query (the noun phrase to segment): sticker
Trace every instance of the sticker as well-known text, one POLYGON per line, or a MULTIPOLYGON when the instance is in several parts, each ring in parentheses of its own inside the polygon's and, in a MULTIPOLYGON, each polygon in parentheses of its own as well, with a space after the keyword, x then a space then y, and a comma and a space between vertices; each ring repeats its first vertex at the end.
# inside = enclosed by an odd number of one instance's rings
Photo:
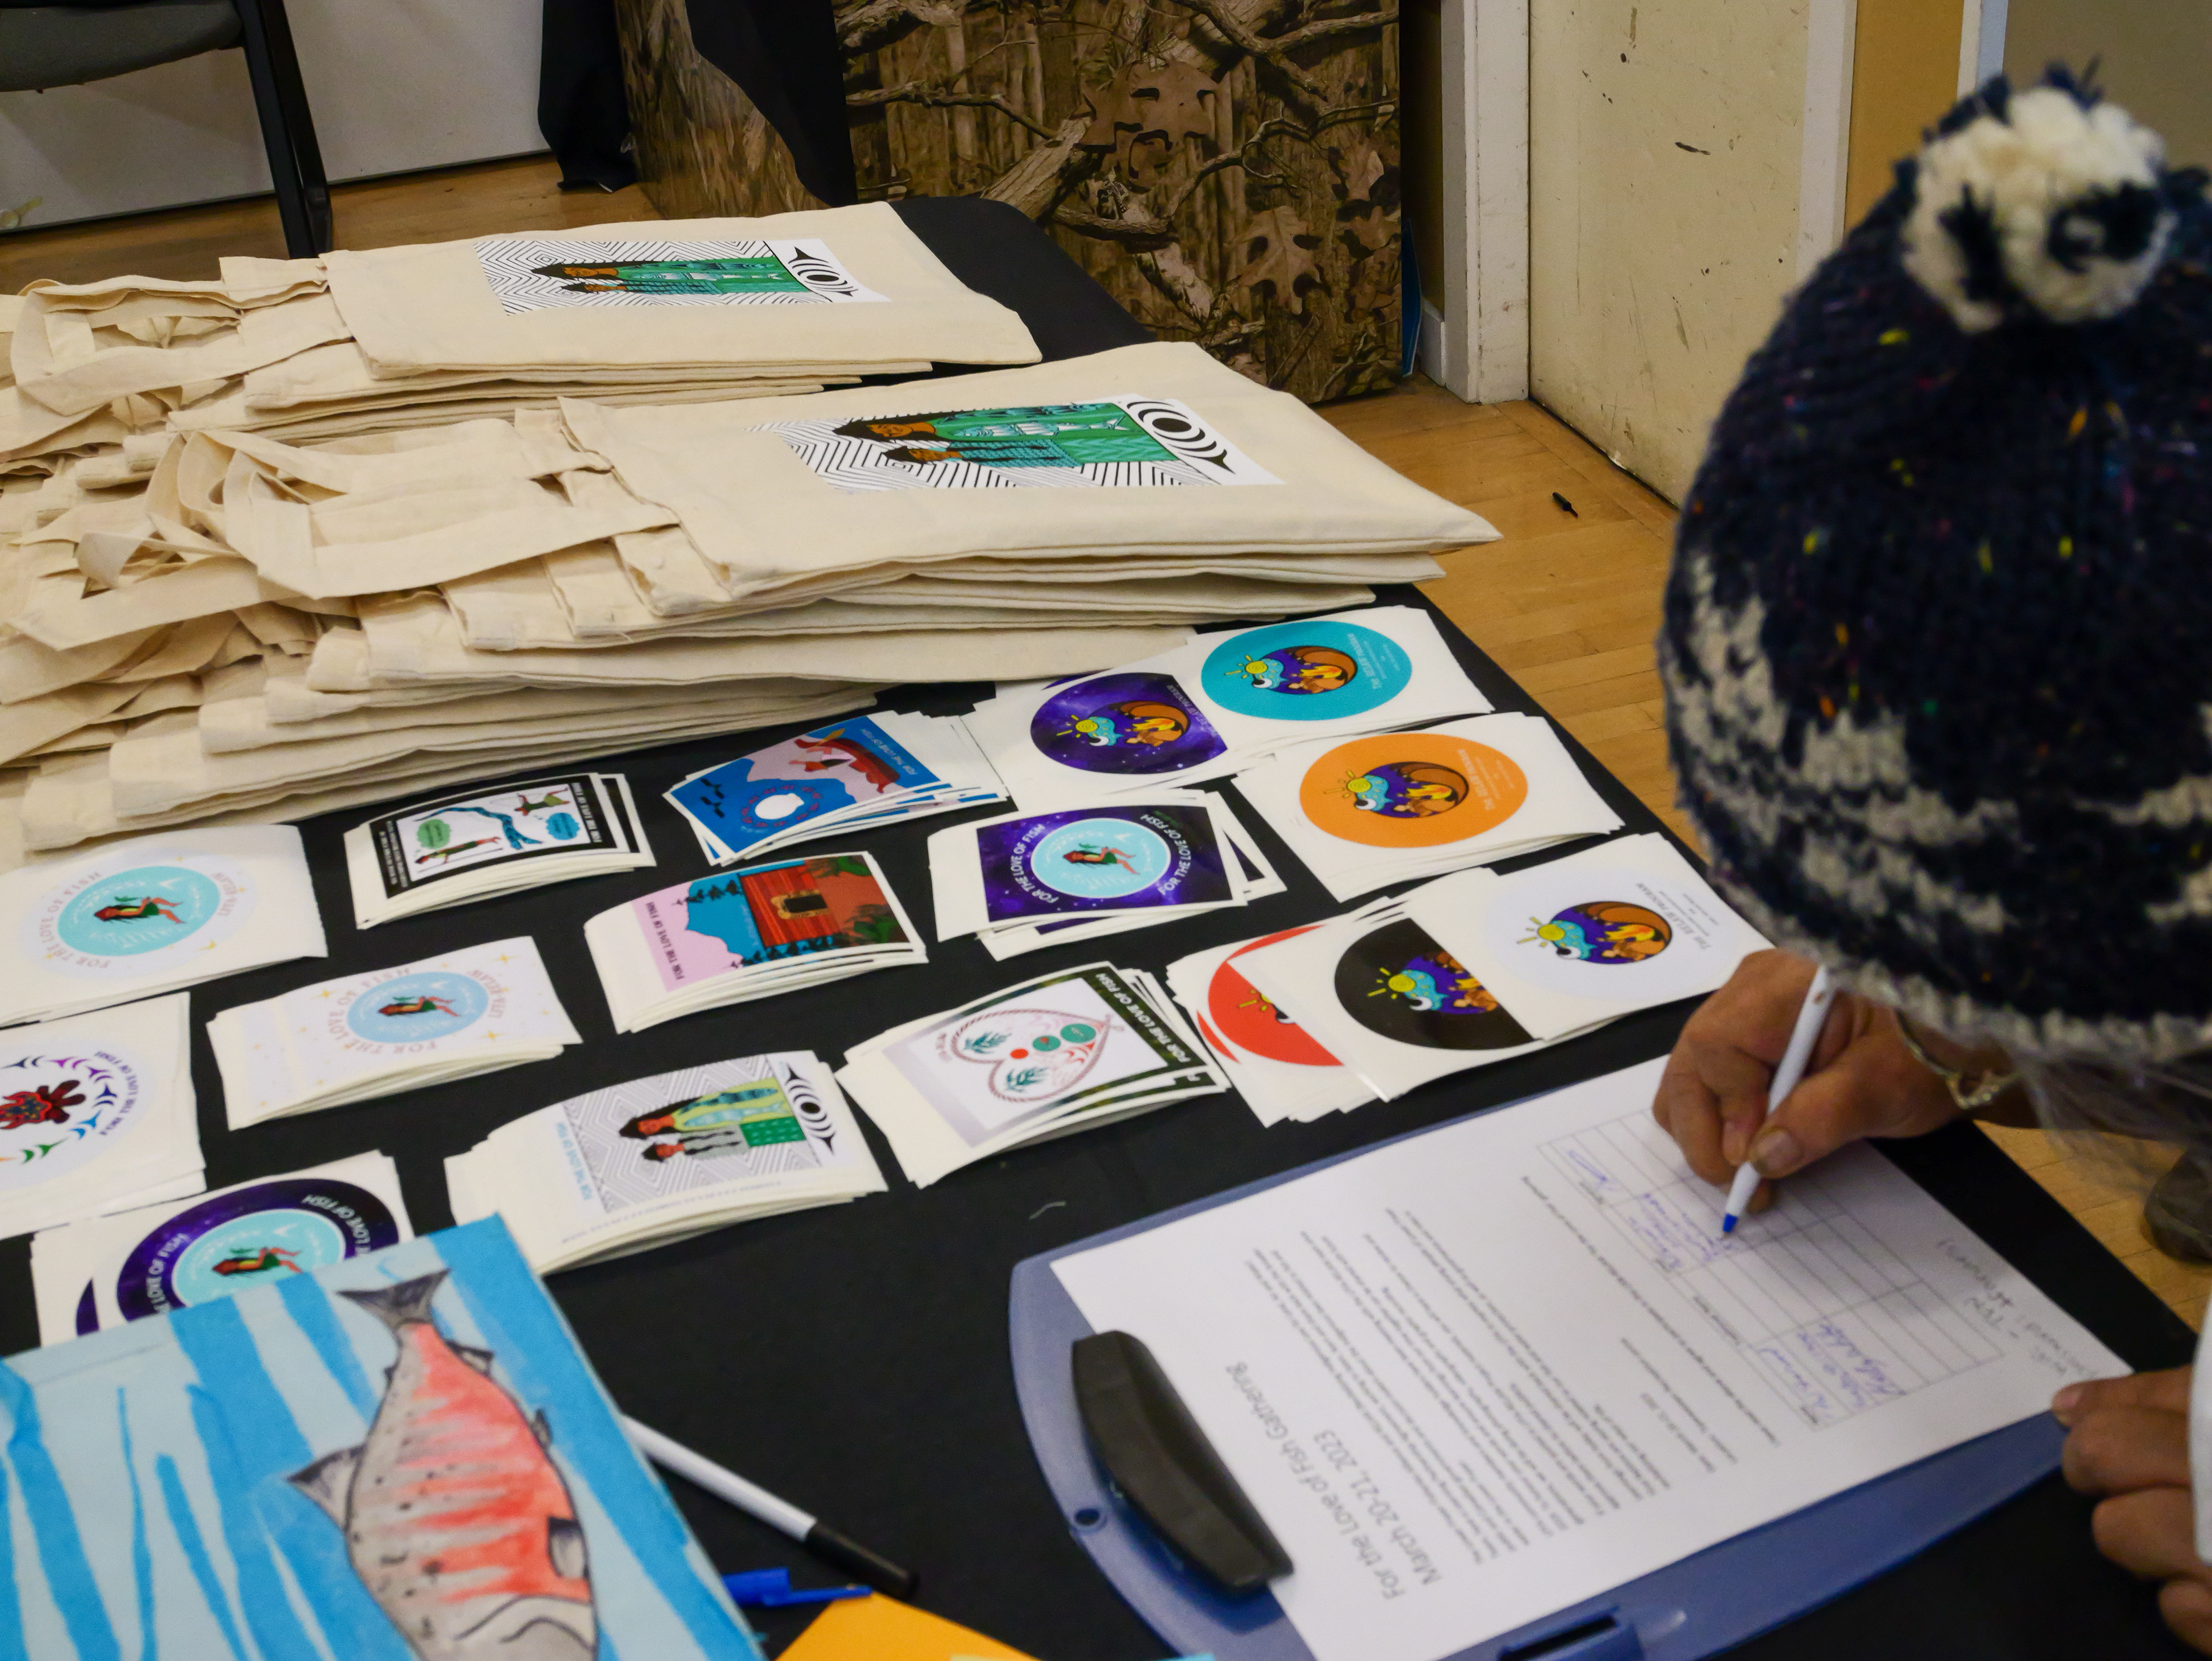
POLYGON ((29 909, 18 941, 25 954, 48 969, 85 977, 136 977, 169 970, 179 960, 210 950, 234 934, 253 910, 254 890, 245 867, 228 857, 181 854, 166 861, 124 867, 94 865, 53 890, 29 909))
POLYGON ((134 1245, 125 1257, 115 1288, 118 1306, 126 1319, 136 1319, 206 1302, 395 1244, 402 1238, 398 1223, 385 1202, 366 1189, 345 1181, 304 1177, 273 1179, 215 1196, 165 1220, 134 1245))
POLYGON ((1551 874, 1541 867, 1509 879, 1510 890, 1492 902, 1484 918, 1484 945, 1497 964, 1534 986, 1583 997, 1646 1006, 1709 990, 1715 983, 1714 951, 1729 936, 1728 918, 1714 915, 1711 902, 1680 879, 1635 868, 1565 870, 1551 874))
POLYGON ((942 784, 944 781, 870 719, 860 718, 816 729, 686 780, 666 794, 736 855, 758 841, 838 810, 872 802, 890 793, 942 784))
POLYGON ((1096 1069, 1103 1056, 1109 1024, 1054 1009, 1012 1007, 991 1011, 961 1022, 939 1037, 940 1054, 986 1069, 982 1086, 994 1101, 1018 1105, 1033 1104, 1077 1087, 1096 1069))
POLYGON ((898 946, 910 940, 872 862, 862 855, 837 855, 753 867, 649 894, 630 904, 665 991, 769 962, 842 950, 898 946))
POLYGON ((1435 847, 1480 836, 1508 820, 1528 799, 1528 776, 1512 758, 1486 745, 1446 735, 1415 733, 1359 739, 1332 750, 1311 764, 1299 787, 1300 808, 1315 827, 1341 840, 1389 849, 1435 847))
POLYGON ((1213 760, 1226 752, 1225 742, 1173 675, 1145 672, 1106 674, 1083 680, 1049 697, 1031 717, 1030 737, 1038 751, 1060 764, 1090 772, 1125 775, 1156 775, 1176 772, 1213 760))
POLYGON ((1529 1036, 1479 980, 1417 924, 1403 920, 1383 926, 1353 943, 1338 961, 1334 986, 1340 1003, 1361 1025, 1386 1038, 1423 1048, 1456 1050, 1499 1050, 1529 1043, 1529 1036))
POLYGON ((1237 958, 1258 949, 1309 933, 1316 925, 1309 925, 1266 936, 1243 947, 1216 970, 1207 990, 1207 1012, 1214 1025, 1233 1044, 1261 1057, 1293 1065, 1334 1068, 1341 1063, 1232 966, 1237 958))
POLYGON ((719 241, 593 240, 538 238, 493 238, 477 240, 473 248, 490 289, 507 315, 552 307, 605 307, 813 305, 885 301, 887 298, 859 284, 823 242, 813 239, 719 241))
POLYGON ((580 1163, 600 1208, 608 1211, 753 1177, 823 1168, 839 1163, 838 1124, 808 1074, 787 1056, 754 1056, 632 1081, 561 1103, 555 1115, 557 1132, 573 1163, 580 1163))
POLYGON ((605 788, 591 776, 580 775, 534 782, 508 789, 447 799, 369 821, 368 832, 387 899, 484 865, 558 854, 615 849, 623 846, 614 826, 615 808, 605 788))
POLYGON ((1198 805, 1165 806, 1071 810, 984 824, 975 832, 983 885, 986 915, 992 922, 1093 911, 1219 903, 1236 897, 1208 809, 1198 805))
POLYGON ((42 1048, 41 1029, 35 1025, 13 1031, 0 1047, 0 1190, 28 1189, 87 1165, 109 1148, 133 1122, 144 1103, 145 1068, 134 1055, 118 1047, 96 1048, 80 1053, 56 1053, 42 1048))
POLYGON ((357 1037, 372 1043, 404 1045, 442 1039, 471 1026, 491 1009, 492 989, 474 977, 447 970, 410 971, 357 993, 345 1010, 343 1025, 357 1037))
POLYGON ((1276 624, 1237 633, 1208 654, 1200 676, 1204 695, 1233 713, 1274 720, 1316 721, 1364 715, 1381 708, 1412 684, 1413 664, 1407 653, 1374 630, 1339 621, 1320 620, 1276 624))
POLYGON ((958 410, 884 417, 774 423, 750 429, 776 434, 812 472, 841 491, 855 493, 890 490, 1003 488, 1139 488, 1200 485, 1262 485, 1280 484, 1178 401, 1147 397, 1119 397, 1083 403, 958 410))
POLYGON ((75 1330, 78 1335, 85 1335, 99 1330, 98 1311, 94 1283, 88 1281, 78 1300, 75 1314, 75 1330))

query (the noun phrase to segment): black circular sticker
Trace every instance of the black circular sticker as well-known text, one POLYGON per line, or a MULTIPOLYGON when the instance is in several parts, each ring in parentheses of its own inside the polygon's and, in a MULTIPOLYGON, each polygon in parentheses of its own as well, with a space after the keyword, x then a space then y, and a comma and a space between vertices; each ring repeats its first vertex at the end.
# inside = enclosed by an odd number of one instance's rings
POLYGON ((1422 1048, 1456 1050, 1499 1050, 1531 1043, 1528 1035, 1474 976, 1416 923, 1402 920, 1381 928, 1352 944, 1338 961, 1334 986, 1341 1006, 1362 1025, 1384 1037, 1422 1048))

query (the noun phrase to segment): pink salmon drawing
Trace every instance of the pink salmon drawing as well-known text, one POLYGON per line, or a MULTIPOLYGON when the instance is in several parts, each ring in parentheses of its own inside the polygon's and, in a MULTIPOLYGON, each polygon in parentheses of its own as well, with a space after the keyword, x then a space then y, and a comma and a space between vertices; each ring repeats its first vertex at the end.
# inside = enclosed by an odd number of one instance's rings
POLYGON ((341 1293, 384 1322, 398 1349, 376 1415, 362 1443, 325 1456, 288 1479, 342 1527, 354 1572, 422 1661, 590 1661, 598 1651, 598 1630, 584 1533, 564 1480, 550 1457, 551 1431, 542 1411, 530 1415, 490 1374, 491 1354, 449 1342, 432 1323, 431 1305, 446 1270, 385 1287, 341 1293))

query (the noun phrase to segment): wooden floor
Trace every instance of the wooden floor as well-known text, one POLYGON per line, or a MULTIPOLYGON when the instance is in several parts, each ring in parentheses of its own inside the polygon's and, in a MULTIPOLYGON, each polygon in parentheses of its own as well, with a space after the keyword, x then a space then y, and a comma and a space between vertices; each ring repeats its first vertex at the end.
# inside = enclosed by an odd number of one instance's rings
MULTIPOLYGON (((1442 609, 1644 800, 1687 838, 1690 830, 1674 810, 1653 648, 1674 518, 1671 507, 1533 403, 1472 406, 1419 379, 1389 393, 1328 407, 1323 413, 1346 435, 1418 483, 1484 514, 1504 539, 1452 555, 1429 592, 1442 609)), ((341 187, 334 193, 338 246, 364 247, 656 217, 641 192, 561 193, 550 160, 529 158, 341 187)), ((14 292, 36 277, 76 283, 127 272, 176 278, 213 274, 219 254, 283 252, 272 205, 251 201, 0 236, 0 292, 14 292)), ((2002 1147, 2193 1326, 2201 1317, 2212 1274, 2179 1265, 2150 1249, 2139 1231, 2139 1196, 2063 1153, 2037 1132, 1991 1131, 2002 1147)))

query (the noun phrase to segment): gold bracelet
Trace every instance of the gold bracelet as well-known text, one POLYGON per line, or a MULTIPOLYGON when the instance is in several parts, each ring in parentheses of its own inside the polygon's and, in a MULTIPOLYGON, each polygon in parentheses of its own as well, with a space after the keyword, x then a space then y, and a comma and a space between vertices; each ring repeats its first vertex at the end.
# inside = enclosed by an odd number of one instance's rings
POLYGON ((1968 1072, 1941 1064, 1930 1056, 1901 1012, 1893 1012, 1898 1031, 1906 1048, 1917 1062, 1943 1081, 1953 1100, 1961 1112, 1972 1114, 1989 1106, 1996 1098, 2018 1081, 2017 1072, 1968 1072))

